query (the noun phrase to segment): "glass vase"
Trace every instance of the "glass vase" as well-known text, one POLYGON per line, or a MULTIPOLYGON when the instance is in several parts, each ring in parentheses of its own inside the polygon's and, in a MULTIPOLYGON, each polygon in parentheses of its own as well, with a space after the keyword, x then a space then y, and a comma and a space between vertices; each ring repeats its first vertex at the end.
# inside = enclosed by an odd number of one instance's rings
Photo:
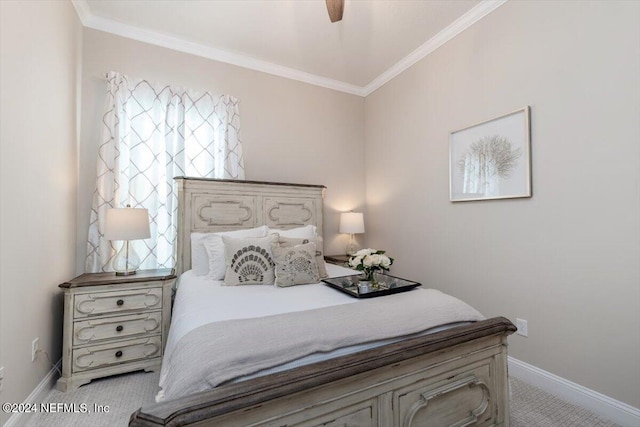
POLYGON ((367 282, 370 286, 371 289, 379 289, 378 282, 376 274, 377 272, 376 268, 371 270, 364 270, 363 273, 363 278, 359 281, 363 282, 367 282))

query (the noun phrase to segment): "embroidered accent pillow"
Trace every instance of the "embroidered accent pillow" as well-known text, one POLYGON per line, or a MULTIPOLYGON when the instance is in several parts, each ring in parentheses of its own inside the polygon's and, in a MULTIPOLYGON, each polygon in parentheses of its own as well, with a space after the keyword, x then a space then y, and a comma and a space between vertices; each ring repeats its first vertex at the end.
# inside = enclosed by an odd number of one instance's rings
POLYGON ((317 236, 312 238, 294 238, 284 237, 280 234, 279 243, 279 247, 290 247, 303 244, 311 243, 315 243, 316 247, 316 262, 320 278, 324 278, 328 277, 328 273, 327 273, 324 259, 323 246, 323 241, 322 237, 317 236))
POLYGON ((285 287, 305 284, 318 283, 320 279, 316 259, 316 246, 314 242, 288 247, 277 246, 276 244, 272 245, 272 251, 275 262, 275 284, 281 287, 285 287))
POLYGON ((250 285, 273 284, 275 279, 274 266, 274 261, 272 256, 271 245, 277 243, 279 237, 276 233, 269 236, 258 238, 235 238, 224 236, 222 237, 224 245, 225 253, 226 273, 224 279, 224 284, 232 286, 239 285, 250 285))

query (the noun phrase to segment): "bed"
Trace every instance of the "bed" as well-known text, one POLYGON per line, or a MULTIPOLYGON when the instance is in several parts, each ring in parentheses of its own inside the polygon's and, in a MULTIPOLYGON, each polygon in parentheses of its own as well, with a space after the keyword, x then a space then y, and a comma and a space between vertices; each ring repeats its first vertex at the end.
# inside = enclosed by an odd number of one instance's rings
MULTIPOLYGON (((354 313, 384 311, 382 304, 410 306, 414 300, 450 302, 449 297, 434 290, 417 289, 401 294, 377 298, 368 306, 321 284, 279 289, 262 286, 223 287, 219 284, 205 283, 192 274, 191 234, 227 231, 264 226, 284 230, 313 225, 322 237, 324 186, 207 179, 177 178, 179 207, 177 271, 181 276, 165 357, 161 381, 163 388, 158 403, 142 407, 131 416, 130 426, 183 425, 246 426, 380 426, 509 425, 507 382, 507 336, 516 330, 507 319, 474 317, 475 310, 462 307, 466 321, 446 320, 444 325, 418 331, 412 323, 429 325, 429 318, 401 317, 403 310, 394 315, 408 332, 398 338, 383 333, 391 318, 372 328, 370 340, 364 344, 313 351, 314 338, 297 348, 310 347, 311 354, 302 352, 292 360, 281 360, 273 367, 252 368, 259 360, 247 359, 246 365, 234 366, 230 375, 209 376, 207 363, 217 367, 239 358, 234 355, 213 356, 217 344, 235 342, 201 339, 189 343, 186 339, 213 326, 228 340, 243 334, 257 343, 283 319, 305 331, 319 324, 328 327, 338 325, 354 313), (291 312, 284 294, 306 303, 291 312), (245 302, 239 313, 225 309, 233 304, 233 297, 245 302), (190 352, 175 349, 186 342, 190 352), (209 291, 214 297, 204 298, 209 291)), ((354 273, 336 266, 328 266, 328 274, 336 276, 354 273)), ((424 310, 426 317, 439 309, 434 306, 424 310)), ((440 310, 445 317, 459 306, 440 310)), ((283 352, 275 347, 272 354, 278 356, 283 352)), ((371 333, 366 328, 352 333, 371 333)), ((271 346, 270 339, 259 345, 271 346)))

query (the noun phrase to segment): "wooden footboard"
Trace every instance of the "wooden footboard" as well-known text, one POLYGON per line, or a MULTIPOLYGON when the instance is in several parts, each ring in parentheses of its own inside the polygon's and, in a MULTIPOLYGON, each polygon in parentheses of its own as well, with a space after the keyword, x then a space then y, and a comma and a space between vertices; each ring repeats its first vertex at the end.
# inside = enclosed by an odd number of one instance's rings
POLYGON ((507 367, 507 337, 517 329, 507 318, 497 317, 317 363, 237 383, 217 387, 212 390, 141 408, 131 416, 130 426, 323 426, 327 427, 392 426, 509 426, 507 367))

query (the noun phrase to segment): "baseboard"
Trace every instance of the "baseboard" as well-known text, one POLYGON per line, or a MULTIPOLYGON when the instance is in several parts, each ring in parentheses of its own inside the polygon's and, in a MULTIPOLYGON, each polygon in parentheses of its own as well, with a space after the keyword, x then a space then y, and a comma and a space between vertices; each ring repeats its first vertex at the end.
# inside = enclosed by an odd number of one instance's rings
POLYGON ((604 419, 610 420, 624 427, 635 427, 640 426, 640 409, 624 403, 587 388, 529 364, 508 356, 509 374, 562 399, 592 412, 604 419))
MULTIPOLYGON (((616 400, 597 392, 509 356, 508 361, 510 374, 549 393, 590 411, 605 419, 610 420, 624 427, 636 427, 640 425, 640 409, 616 400)), ((24 403, 43 402, 46 396, 53 387, 58 376, 57 372, 61 365, 61 359, 49 372, 45 377, 25 400, 24 403)), ((28 414, 13 414, 3 427, 23 427, 28 419, 28 414)))
MULTIPOLYGON (((53 388, 58 377, 58 373, 61 366, 61 359, 56 364, 47 374, 34 390, 30 394, 23 403, 36 403, 38 404, 44 401, 47 395, 53 388)), ((21 427, 25 426, 31 414, 25 413, 14 413, 3 426, 6 427, 21 427)))

